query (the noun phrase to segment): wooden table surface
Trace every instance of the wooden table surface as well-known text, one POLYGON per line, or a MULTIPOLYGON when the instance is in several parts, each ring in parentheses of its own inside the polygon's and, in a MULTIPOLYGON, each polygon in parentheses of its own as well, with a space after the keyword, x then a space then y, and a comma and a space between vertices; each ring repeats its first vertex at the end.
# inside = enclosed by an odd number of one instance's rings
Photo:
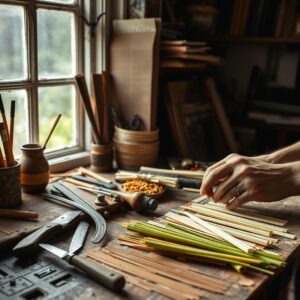
MULTIPOLYGON (((270 292, 270 287, 281 285, 291 272, 288 266, 293 266, 300 251, 299 243, 298 239, 293 241, 284 239, 279 244, 280 253, 288 263, 287 267, 279 271, 276 275, 271 277, 257 272, 250 272, 246 274, 240 274, 228 267, 218 267, 203 263, 191 263, 198 267, 203 273, 225 281, 231 285, 224 295, 211 293, 204 291, 205 296, 209 299, 261 299, 263 293, 270 292)), ((108 231, 105 243, 117 238, 119 234, 127 232, 120 224, 133 219, 153 219, 161 216, 171 209, 179 206, 197 197, 197 194, 175 190, 168 190, 164 198, 159 201, 159 206, 155 213, 147 214, 138 214, 134 211, 128 210, 121 211, 114 214, 108 219, 108 231)), ((290 232, 300 238, 300 197, 292 197, 285 200, 273 203, 257 203, 249 204, 249 206, 257 208, 257 211, 263 214, 288 220, 287 226, 290 232)), ((114 294, 101 286, 91 281, 87 288, 79 287, 70 298, 77 299, 166 299, 154 293, 149 293, 128 283, 121 295, 114 294)), ((39 222, 33 225, 32 222, 23 223, 22 228, 35 226, 39 226, 44 223, 51 221, 56 217, 69 210, 68 208, 45 201, 38 195, 23 195, 24 204, 20 209, 36 210, 40 213, 39 222)), ((54 245, 67 249, 74 230, 70 230, 59 236, 52 239, 54 245)), ((91 243, 90 238, 94 230, 89 230, 89 236, 81 253, 99 246, 91 243)), ((0 218, 0 226, 15 228, 16 221, 0 218)), ((0 233, 0 240, 9 240, 9 236, 0 233)))

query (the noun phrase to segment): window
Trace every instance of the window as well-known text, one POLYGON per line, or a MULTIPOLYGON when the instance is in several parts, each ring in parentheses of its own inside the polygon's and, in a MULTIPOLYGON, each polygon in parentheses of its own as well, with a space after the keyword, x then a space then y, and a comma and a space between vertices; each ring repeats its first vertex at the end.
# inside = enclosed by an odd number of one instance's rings
POLYGON ((10 101, 16 99, 16 107, 14 145, 14 155, 20 154, 20 145, 27 143, 43 143, 57 114, 62 112, 62 117, 55 131, 47 146, 47 153, 51 157, 78 152, 83 149, 83 120, 73 77, 83 70, 82 47, 83 42, 80 18, 81 12, 81 0, 45 0, 41 1, 31 0, 15 0, 4 1, 0 0, 0 92, 4 101, 7 116, 9 119, 10 101))

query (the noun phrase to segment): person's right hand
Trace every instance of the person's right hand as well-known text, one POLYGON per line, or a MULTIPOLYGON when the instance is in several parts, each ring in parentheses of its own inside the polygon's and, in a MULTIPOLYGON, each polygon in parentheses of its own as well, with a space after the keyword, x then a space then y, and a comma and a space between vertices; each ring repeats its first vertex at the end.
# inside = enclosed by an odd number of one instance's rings
POLYGON ((257 201, 266 202, 280 200, 289 196, 299 193, 300 189, 300 163, 278 164, 271 164, 263 161, 256 157, 247 157, 236 154, 231 154, 207 169, 202 182, 200 193, 205 194, 212 197, 215 202, 220 202, 228 204, 228 209, 233 209, 249 201, 257 201))

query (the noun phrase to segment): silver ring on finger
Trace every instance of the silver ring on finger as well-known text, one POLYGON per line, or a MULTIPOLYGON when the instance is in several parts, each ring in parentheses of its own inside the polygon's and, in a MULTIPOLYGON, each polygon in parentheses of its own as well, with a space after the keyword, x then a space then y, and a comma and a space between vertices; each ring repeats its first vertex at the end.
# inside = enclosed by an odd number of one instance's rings
POLYGON ((237 198, 242 194, 236 185, 235 187, 234 185, 235 198, 237 198))

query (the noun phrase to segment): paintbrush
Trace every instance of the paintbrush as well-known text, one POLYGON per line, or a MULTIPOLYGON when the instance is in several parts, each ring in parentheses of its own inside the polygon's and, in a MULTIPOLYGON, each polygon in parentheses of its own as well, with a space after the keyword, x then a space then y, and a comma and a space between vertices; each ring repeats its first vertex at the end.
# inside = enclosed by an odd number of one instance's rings
POLYGON ((49 133, 45 141, 43 147, 42 145, 42 149, 46 149, 47 144, 50 138, 58 123, 62 115, 60 114, 58 114, 55 120, 49 133))
POLYGON ((87 87, 86 81, 83 74, 82 74, 75 76, 76 83, 81 95, 81 98, 85 109, 91 124, 93 132, 93 134, 96 144, 103 144, 103 142, 97 128, 96 123, 94 118, 89 95, 87 87))
POLYGON ((8 132, 8 130, 7 121, 5 111, 4 105, 3 103, 1 93, 0 96, 0 110, 2 117, 4 125, 8 132))
POLYGON ((15 111, 15 105, 16 101, 14 100, 11 101, 10 114, 10 130, 9 132, 10 136, 10 140, 12 151, 13 151, 14 132, 14 127, 15 111))
POLYGON ((8 167, 14 166, 15 164, 15 162, 13 154, 11 148, 8 131, 6 127, 5 126, 4 122, 1 122, 0 125, 0 134, 2 139, 3 145, 4 150, 6 158, 6 163, 8 167))
POLYGON ((1 126, 1 134, 4 150, 6 157, 6 162, 7 166, 13 166, 15 163, 11 145, 9 135, 6 117, 4 105, 3 103, 1 93, 0 95, 0 110, 2 117, 3 122, 1 126))

